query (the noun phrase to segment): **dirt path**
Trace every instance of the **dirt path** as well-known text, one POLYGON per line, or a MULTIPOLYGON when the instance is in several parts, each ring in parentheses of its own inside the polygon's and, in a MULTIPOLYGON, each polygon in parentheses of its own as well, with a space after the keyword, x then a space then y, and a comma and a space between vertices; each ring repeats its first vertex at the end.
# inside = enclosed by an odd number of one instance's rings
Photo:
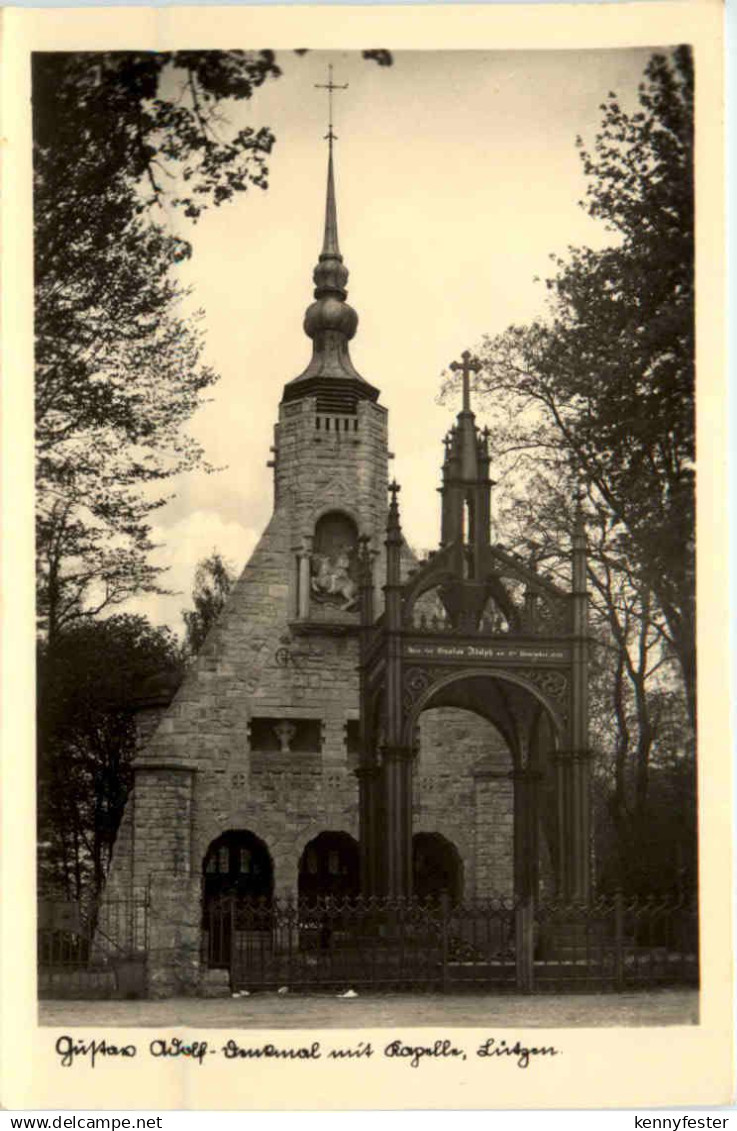
POLYGON ((693 990, 666 990, 626 994, 537 996, 499 995, 446 995, 376 994, 343 999, 330 995, 315 995, 263 993, 245 997, 212 1000, 176 999, 160 1001, 43 1001, 39 1008, 39 1024, 48 1026, 203 1027, 266 1029, 306 1029, 443 1026, 450 1027, 484 1027, 490 1024, 523 1027, 585 1027, 687 1025, 698 1024, 698 992, 693 990))

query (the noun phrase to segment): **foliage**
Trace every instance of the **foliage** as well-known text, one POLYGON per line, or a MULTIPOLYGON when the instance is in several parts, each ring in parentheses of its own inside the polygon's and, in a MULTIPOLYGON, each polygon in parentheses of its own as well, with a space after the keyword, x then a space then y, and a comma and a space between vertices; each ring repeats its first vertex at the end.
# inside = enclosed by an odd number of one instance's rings
MULTIPOLYGON (((51 638, 80 618, 118 605, 134 593, 160 590, 160 570, 150 564, 150 514, 165 501, 161 485, 183 471, 207 467, 202 450, 183 430, 217 376, 202 361, 202 340, 196 320, 182 315, 186 293, 177 281, 177 266, 192 253, 188 241, 175 231, 175 215, 194 223, 206 208, 223 204, 250 187, 267 188, 267 160, 276 139, 268 126, 230 127, 226 110, 251 98, 258 86, 281 75, 272 51, 34 53, 33 60, 34 167, 38 609, 41 629, 51 638)), ((392 62, 388 51, 374 50, 362 53, 382 66, 392 62)))
POLYGON ((38 785, 39 890, 76 899, 100 892, 132 779, 131 761, 136 747, 136 730, 131 707, 149 680, 165 672, 175 679, 182 665, 178 642, 167 629, 154 628, 144 618, 119 614, 104 620, 85 619, 57 636, 53 648, 43 642, 38 649, 38 785))
POLYGON ((40 620, 50 639, 78 618, 118 604, 135 592, 157 590, 159 570, 150 565, 149 514, 165 500, 155 487, 175 474, 203 465, 203 452, 182 430, 216 376, 201 361, 202 341, 196 325, 182 318, 183 289, 176 283, 175 268, 191 252, 188 244, 161 225, 155 207, 164 203, 163 181, 182 188, 166 195, 166 203, 194 218, 210 203, 220 203, 251 183, 266 186, 265 156, 274 140, 268 130, 243 130, 223 143, 213 137, 218 102, 249 97, 254 87, 278 71, 270 53, 187 53, 41 54, 34 56, 33 93, 36 327, 37 540, 40 620), (168 73, 178 75, 191 100, 186 104, 181 88, 166 99, 159 88, 168 73))
POLYGON ((185 649, 190 656, 195 656, 199 651, 208 633, 222 610, 235 578, 232 567, 215 548, 208 557, 199 562, 195 575, 192 597, 194 608, 182 612, 186 632, 185 649))
MULTIPOLYGON (((591 641, 589 679, 590 745, 593 757, 597 879, 605 887, 623 886, 629 892, 655 892, 696 876, 694 797, 683 791, 695 772, 693 747, 678 666, 664 635, 664 618, 634 566, 624 558, 605 509, 590 497, 582 499, 587 529, 588 555, 587 574, 591 641), (681 809, 670 812, 665 798, 678 798, 681 809)), ((519 494, 510 492, 501 508, 501 522, 509 549, 534 562, 536 570, 567 589, 570 583, 570 534, 574 521, 576 483, 567 477, 562 461, 557 475, 528 478, 519 494)))
POLYGON ((694 499, 693 78, 690 51, 681 47, 668 56, 654 55, 647 66, 636 112, 626 112, 612 93, 603 104, 601 125, 592 153, 578 140, 589 189, 583 207, 611 233, 603 249, 569 248, 566 257, 553 257, 557 274, 547 281, 549 316, 484 340, 478 388, 493 430, 496 467, 511 489, 500 509, 500 525, 524 555, 567 586, 573 499, 582 488, 589 545, 588 579, 593 643, 591 660, 591 743, 594 760, 598 881, 641 893, 696 882, 695 776, 694 499))
POLYGON ((601 250, 570 248, 566 259, 556 258, 557 274, 549 281, 550 317, 484 340, 480 386, 495 424, 496 454, 513 466, 517 476, 530 476, 533 463, 552 476, 564 473, 583 484, 606 519, 612 556, 624 560, 640 591, 649 593, 660 618, 660 630, 680 662, 692 723, 695 718, 694 598, 694 404, 693 179, 693 73, 689 48, 678 48, 670 58, 654 54, 647 68, 637 113, 625 113, 612 93, 602 107, 602 123, 592 155, 579 143, 589 184, 586 209, 612 232, 611 245, 601 250))

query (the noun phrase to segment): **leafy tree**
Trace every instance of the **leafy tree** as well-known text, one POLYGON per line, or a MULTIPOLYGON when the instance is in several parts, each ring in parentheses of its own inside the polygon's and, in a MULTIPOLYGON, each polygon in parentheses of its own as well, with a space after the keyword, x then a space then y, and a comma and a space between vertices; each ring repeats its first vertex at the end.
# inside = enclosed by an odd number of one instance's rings
MULTIPOLYGON (((694 797, 687 797, 682 788, 694 775, 693 747, 677 663, 663 635, 663 616, 635 567, 622 556, 620 542, 612 533, 608 512, 590 498, 582 500, 587 521, 589 612, 592 646, 590 654, 590 739, 593 756, 597 881, 606 887, 623 886, 627 891, 651 892, 677 886, 676 860, 684 876, 695 877, 695 823, 685 819, 694 812, 694 797), (665 799, 678 796, 683 806, 680 813, 670 813, 665 799)), ((558 475, 528 477, 518 492, 510 492, 502 505, 500 522, 511 550, 535 562, 535 568, 567 588, 570 581, 570 531, 573 527, 576 486, 566 475, 562 459, 558 475)))
MULTIPOLYGON (((207 207, 219 206, 250 187, 267 188, 267 159, 275 140, 268 126, 230 128, 226 111, 281 74, 272 51, 36 53, 33 58, 34 193, 35 227, 38 607, 41 627, 51 639, 83 616, 115 607, 137 591, 160 591, 160 570, 150 565, 150 514, 163 503, 162 484, 183 471, 207 466, 202 450, 183 430, 216 376, 202 361, 202 339, 196 322, 181 315, 185 292, 177 281, 177 266, 192 253, 189 243, 170 223, 176 213, 193 223, 207 207)), ((382 66, 392 61, 388 51, 363 52, 382 66)))
POLYGON ((102 889, 122 813, 132 781, 131 761, 136 749, 136 728, 131 706, 147 681, 166 672, 175 678, 181 667, 181 652, 175 637, 166 629, 155 628, 143 617, 117 614, 105 620, 85 619, 58 635, 53 647, 44 642, 38 648, 38 784, 39 890, 45 894, 61 894, 71 899, 92 898, 102 889))
POLYGON ((185 649, 190 656, 196 655, 223 608, 235 578, 233 569, 217 550, 213 550, 210 555, 198 563, 191 597, 195 608, 182 612, 186 632, 185 649))
POLYGON ((640 110, 631 114, 622 109, 614 93, 607 96, 593 154, 578 140, 589 185, 585 209, 612 233, 611 245, 601 250, 570 248, 566 258, 556 258, 557 275, 548 281, 550 317, 484 340, 479 388, 487 393, 488 412, 496 420, 497 452, 523 477, 533 464, 559 476, 562 467, 583 483, 606 517, 612 553, 626 561, 640 591, 658 611, 659 631, 679 660, 692 725, 695 721, 694 502, 693 74, 690 50, 682 46, 669 56, 653 55, 639 91, 640 110))

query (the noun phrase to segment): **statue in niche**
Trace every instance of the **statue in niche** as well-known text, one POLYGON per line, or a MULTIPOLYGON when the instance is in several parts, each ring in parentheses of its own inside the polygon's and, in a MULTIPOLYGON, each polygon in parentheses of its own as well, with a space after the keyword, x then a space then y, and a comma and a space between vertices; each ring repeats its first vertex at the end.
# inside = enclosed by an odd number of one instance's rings
POLYGON ((324 515, 318 522, 315 531, 314 550, 312 555, 310 587, 312 596, 320 603, 337 606, 341 611, 350 611, 356 607, 358 600, 357 567, 356 559, 357 533, 354 523, 346 516, 338 513, 324 515))
POLYGON ((295 724, 288 720, 282 720, 274 725, 273 730, 280 744, 280 753, 287 754, 291 752, 291 743, 296 733, 297 728, 295 724))

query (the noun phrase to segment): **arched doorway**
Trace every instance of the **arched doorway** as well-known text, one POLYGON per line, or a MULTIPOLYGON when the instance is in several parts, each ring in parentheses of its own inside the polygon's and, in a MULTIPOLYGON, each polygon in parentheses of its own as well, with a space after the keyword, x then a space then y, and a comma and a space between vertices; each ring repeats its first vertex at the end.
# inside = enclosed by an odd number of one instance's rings
POLYGON ((208 965, 212 968, 221 968, 230 966, 234 924, 238 930, 239 904, 252 906, 248 914, 248 927, 259 932, 270 931, 270 907, 273 894, 273 864, 267 845, 257 836, 248 830, 229 830, 211 843, 204 858, 203 925, 207 940, 208 965))
MULTIPOLYGON (((479 763, 472 769, 477 843, 499 842, 502 831, 508 831, 512 858, 508 860, 506 848, 495 857, 487 853, 482 863, 477 859, 473 886, 477 892, 488 892, 490 876, 512 869, 514 894, 525 897, 538 894, 540 876, 541 836, 545 836, 549 859, 558 872, 556 850, 560 832, 555 757, 559 742, 560 720, 555 711, 568 686, 561 672, 547 672, 543 691, 520 670, 486 672, 476 669, 442 672, 433 683, 431 671, 427 673, 427 686, 421 689, 405 723, 406 735, 418 734, 418 719, 425 712, 450 708, 471 713, 488 722, 498 736, 507 766, 503 767, 499 749, 479 750, 479 763)), ((502 894, 508 886, 503 882, 497 890, 502 894)))
POLYGON ((355 839, 347 833, 338 831, 324 831, 307 844, 300 859, 298 883, 298 892, 301 899, 312 901, 322 897, 348 898, 358 895, 360 880, 359 847, 355 839))
POLYGON ((447 894, 453 903, 462 899, 463 886, 462 863, 455 845, 439 833, 421 833, 414 834, 412 841, 413 892, 418 899, 437 899, 443 894, 447 894))

